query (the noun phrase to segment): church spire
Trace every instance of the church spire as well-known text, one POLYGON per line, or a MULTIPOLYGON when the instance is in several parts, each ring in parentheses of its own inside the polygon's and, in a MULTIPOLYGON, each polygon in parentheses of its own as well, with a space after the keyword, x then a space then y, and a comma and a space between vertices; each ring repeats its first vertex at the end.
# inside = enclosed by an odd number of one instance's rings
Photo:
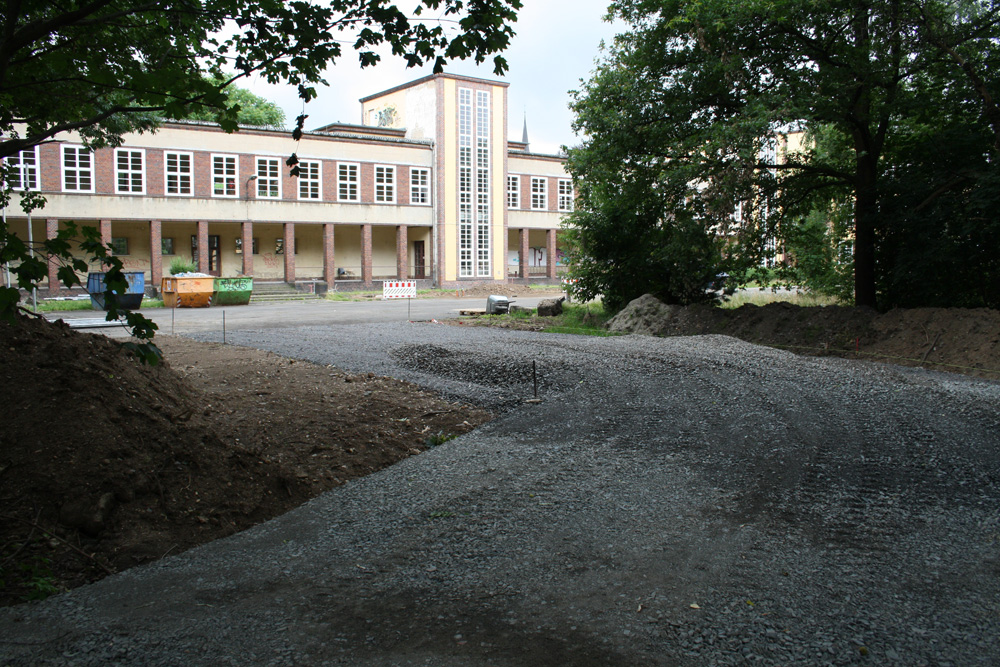
POLYGON ((526 110, 524 114, 523 130, 522 137, 522 141, 525 145, 525 150, 528 150, 529 139, 526 118, 526 110))

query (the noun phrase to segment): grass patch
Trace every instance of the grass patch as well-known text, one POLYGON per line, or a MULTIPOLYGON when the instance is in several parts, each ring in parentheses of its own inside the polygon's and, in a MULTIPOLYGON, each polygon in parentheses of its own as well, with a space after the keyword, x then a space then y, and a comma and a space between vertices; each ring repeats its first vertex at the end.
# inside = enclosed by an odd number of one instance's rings
POLYGON ((563 303, 563 314, 555 318, 551 324, 542 330, 546 333, 561 333, 579 335, 586 335, 603 337, 621 335, 616 332, 610 332, 605 327, 611 316, 605 311, 603 304, 599 300, 583 304, 563 303))
POLYGON ((92 306, 90 299, 83 300, 47 301, 38 301, 38 312, 59 312, 72 311, 95 310, 92 306))
POLYGON ((812 293, 802 292, 740 291, 730 296, 726 301, 718 305, 722 308, 733 309, 746 305, 764 306, 773 303, 786 302, 796 306, 805 307, 840 305, 840 301, 835 297, 812 293))
MULTIPOLYGON (((347 302, 368 301, 381 298, 383 290, 359 290, 357 291, 328 291, 325 296, 326 300, 341 302, 347 302)), ((453 295, 455 290, 427 289, 418 289, 416 292, 417 298, 444 295, 453 295)))
MULTIPOLYGON (((47 301, 40 301, 38 304, 38 312, 57 312, 80 311, 91 311, 99 313, 104 313, 102 309, 97 309, 93 308, 90 299, 85 300, 47 301)), ((143 298, 140 309, 161 308, 165 305, 162 299, 143 298)))

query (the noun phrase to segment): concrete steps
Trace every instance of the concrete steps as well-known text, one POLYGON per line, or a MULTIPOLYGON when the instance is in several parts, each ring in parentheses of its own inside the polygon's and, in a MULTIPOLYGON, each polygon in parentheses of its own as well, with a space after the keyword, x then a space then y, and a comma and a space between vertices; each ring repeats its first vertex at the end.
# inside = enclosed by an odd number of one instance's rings
POLYGON ((314 293, 309 293, 297 290, 293 286, 283 282, 273 282, 261 283, 255 282, 254 284, 250 302, 255 303, 283 301, 310 301, 319 299, 320 297, 314 293))

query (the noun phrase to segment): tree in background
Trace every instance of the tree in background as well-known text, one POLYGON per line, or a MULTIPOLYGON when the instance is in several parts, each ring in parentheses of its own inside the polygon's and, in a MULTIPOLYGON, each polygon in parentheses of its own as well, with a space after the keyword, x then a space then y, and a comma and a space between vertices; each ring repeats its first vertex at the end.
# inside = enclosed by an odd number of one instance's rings
MULTIPOLYGON (((225 86, 256 73, 270 83, 286 82, 296 85, 303 101, 313 100, 326 68, 341 57, 345 43, 356 52, 362 67, 375 65, 381 59, 374 49, 385 44, 411 67, 431 62, 438 73, 449 60, 471 58, 480 63, 492 55, 496 74, 506 71, 506 61, 499 54, 509 44, 521 0, 414 0, 412 16, 381 0, 327 0, 327 4, 276 0, 78 0, 10 0, 0 11, 0 158, 17 158, 21 152, 65 132, 77 132, 86 147, 120 146, 123 134, 155 130, 162 117, 181 118, 209 110, 226 131, 236 131, 241 105, 229 105, 225 86)), ((86 271, 87 263, 72 258, 67 237, 41 243, 41 257, 31 257, 25 243, 0 222, 0 264, 13 264, 18 286, 28 290, 44 277, 47 257, 64 264, 59 277, 68 287, 78 283, 75 271, 86 271)), ((126 291, 120 262, 106 250, 95 257, 108 265, 109 319, 117 315, 111 290, 126 291)), ((19 176, 16 165, 5 163, 0 184, 0 206, 7 206, 19 176)), ((14 286, 0 288, 0 317, 10 320, 15 316, 20 295, 14 286)), ((45 201, 35 193, 19 197, 25 212, 43 205, 45 201)), ((155 324, 134 330, 143 338, 151 337, 155 324)), ((298 117, 292 138, 300 138, 305 115, 298 117)), ((294 153, 288 163, 294 168, 294 153)))
MULTIPOLYGON (((996 0, 834 1, 786 0, 622 0, 611 5, 610 13, 631 27, 614 42, 592 77, 575 96, 576 127, 587 139, 570 153, 569 167, 579 181, 610 180, 597 201, 582 196, 576 237, 583 252, 598 247, 589 241, 607 227, 590 225, 592 214, 616 207, 622 224, 639 225, 651 233, 666 233, 680 221, 696 220, 705 238, 719 244, 723 267, 742 274, 765 256, 768 236, 784 241, 820 210, 850 212, 845 231, 853 246, 853 292, 857 305, 880 306, 933 304, 958 290, 960 304, 997 305, 981 286, 997 281, 996 253, 998 189, 997 160, 1000 149, 1000 114, 995 97, 1000 69, 1000 3, 996 0), (823 143, 806 143, 799 152, 781 153, 776 138, 797 126, 826 133, 823 143), (636 196, 662 207, 658 214, 626 215, 636 196), (650 192, 618 184, 644 184, 650 192)), ((621 262, 616 268, 644 276, 651 267, 621 262)), ((588 256, 589 266, 615 258, 588 256)), ((599 292, 606 287, 595 280, 591 291, 599 292)), ((621 230, 623 236, 645 237, 621 230)))
MULTIPOLYGON (((230 84, 223 89, 226 99, 225 104, 227 108, 237 107, 237 124, 277 129, 284 129, 286 120, 284 111, 275 103, 257 95, 246 89, 230 84)), ((203 107, 186 114, 183 118, 188 120, 215 121, 219 109, 203 107)), ((230 77, 224 78, 212 78, 210 82, 221 88, 230 77)))

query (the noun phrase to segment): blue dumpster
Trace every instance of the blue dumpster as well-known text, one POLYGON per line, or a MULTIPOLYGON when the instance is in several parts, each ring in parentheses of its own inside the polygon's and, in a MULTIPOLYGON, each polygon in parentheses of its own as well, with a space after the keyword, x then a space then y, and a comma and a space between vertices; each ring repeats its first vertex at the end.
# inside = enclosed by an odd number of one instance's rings
MULTIPOLYGON (((119 306, 131 310, 140 308, 144 293, 145 285, 144 272, 123 272, 128 283, 128 287, 124 295, 119 295, 119 306)), ((87 290, 90 294, 92 307, 96 309, 106 309, 105 298, 106 284, 105 280, 106 272, 94 272, 88 274, 87 290)))

